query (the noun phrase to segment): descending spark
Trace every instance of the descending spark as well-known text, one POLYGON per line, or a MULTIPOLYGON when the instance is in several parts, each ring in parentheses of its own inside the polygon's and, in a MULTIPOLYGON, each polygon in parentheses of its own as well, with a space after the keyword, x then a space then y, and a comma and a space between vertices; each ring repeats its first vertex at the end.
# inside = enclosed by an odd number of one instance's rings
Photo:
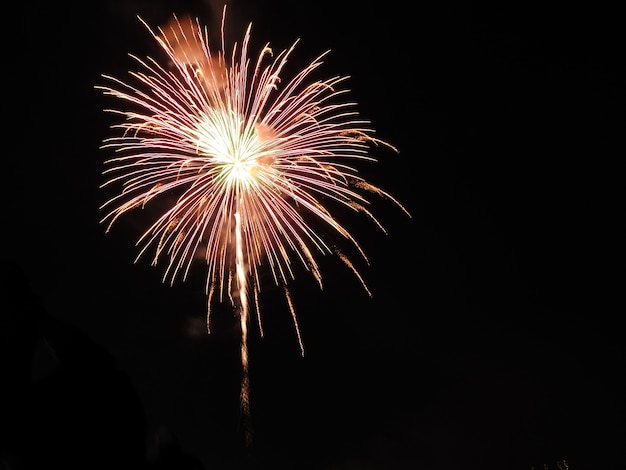
POLYGON ((247 28, 241 44, 235 43, 227 55, 223 11, 220 49, 210 48, 208 29, 195 20, 173 16, 171 23, 155 31, 140 19, 168 57, 166 66, 156 59, 133 56, 139 71, 130 71, 127 81, 103 74, 109 85, 96 88, 122 102, 124 110, 106 109, 124 119, 112 127, 117 133, 103 141, 102 148, 115 152, 105 163, 105 186, 119 184, 122 190, 102 205, 107 233, 122 214, 145 206, 159 196, 177 194, 177 199, 162 212, 136 243, 141 246, 135 263, 152 248, 154 265, 166 258, 163 281, 185 280, 198 253, 206 260, 207 329, 210 333, 210 313, 214 296, 222 303, 226 296, 236 310, 240 320, 242 377, 241 403, 244 416, 249 419, 248 330, 251 304, 256 308, 258 328, 263 336, 258 300, 261 266, 268 266, 275 284, 283 287, 302 355, 304 348, 288 284, 294 277, 294 261, 302 264, 322 287, 322 277, 317 258, 325 254, 337 254, 371 295, 361 275, 343 252, 328 244, 311 224, 317 220, 354 246, 366 262, 367 258, 354 237, 330 212, 329 203, 336 203, 367 216, 384 232, 382 225, 367 208, 366 192, 389 199, 410 217, 410 213, 393 197, 360 177, 351 161, 376 161, 368 154, 371 144, 396 148, 376 138, 369 122, 360 118, 354 102, 341 101, 348 90, 340 88, 347 77, 338 76, 320 81, 310 77, 322 63, 325 52, 283 84, 281 74, 298 41, 274 57, 267 44, 253 62, 248 54, 251 24, 247 28))

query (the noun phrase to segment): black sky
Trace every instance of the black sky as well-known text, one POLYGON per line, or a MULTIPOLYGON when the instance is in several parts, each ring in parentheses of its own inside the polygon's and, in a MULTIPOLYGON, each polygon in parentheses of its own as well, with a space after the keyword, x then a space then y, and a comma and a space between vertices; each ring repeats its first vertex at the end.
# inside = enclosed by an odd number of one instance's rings
POLYGON ((237 322, 227 306, 215 308, 212 335, 204 333, 205 299, 201 271, 172 287, 160 283, 162 269, 149 266, 149 257, 133 265, 143 218, 125 217, 105 236, 100 214, 103 152, 98 149, 111 121, 101 110, 110 105, 94 88, 103 73, 121 77, 132 64, 126 53, 159 54, 136 15, 157 26, 174 14, 190 14, 212 24, 214 14, 209 1, 93 1, 78 6, 73 2, 15 2, 5 16, 5 111, 3 243, 7 276, 3 280, 3 362, 6 366, 2 457, 5 468, 23 469, 30 463, 81 462, 79 468, 313 469, 528 470, 567 461, 572 470, 621 470, 626 460, 623 315, 621 268, 622 171, 626 95, 625 34, 617 10, 599 2, 577 7, 568 3, 525 2, 494 5, 456 1, 424 6, 410 2, 336 2, 234 1, 228 7, 234 25, 242 29, 251 20, 253 47, 269 41, 276 52, 301 39, 291 59, 296 69, 331 48, 322 70, 328 75, 350 75, 351 95, 382 138, 398 147, 398 155, 376 148, 379 164, 363 168, 364 175, 406 204, 411 220, 388 201, 374 201, 373 209, 390 233, 383 235, 366 219, 345 220, 370 257, 370 266, 359 266, 374 295, 370 299, 338 259, 323 259, 324 292, 302 271, 291 286, 307 353, 302 358, 282 292, 269 283, 263 293, 264 339, 253 327, 250 341, 254 445, 245 450, 238 406, 239 367, 237 322), (166 447, 179 462, 166 467, 166 447))

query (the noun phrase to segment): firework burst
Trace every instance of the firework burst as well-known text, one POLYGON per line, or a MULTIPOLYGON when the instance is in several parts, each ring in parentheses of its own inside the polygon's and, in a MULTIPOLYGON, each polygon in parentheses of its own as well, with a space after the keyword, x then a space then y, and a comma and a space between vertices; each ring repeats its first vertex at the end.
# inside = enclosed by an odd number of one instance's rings
POLYGON ((344 101, 346 77, 339 76, 320 81, 311 79, 313 71, 321 65, 324 53, 286 82, 279 78, 298 41, 275 57, 267 44, 254 59, 248 55, 251 25, 247 28, 242 41, 226 51, 223 14, 219 49, 211 49, 208 29, 192 18, 174 18, 168 25, 154 30, 140 19, 166 55, 167 61, 132 56, 138 67, 125 81, 104 74, 107 85, 96 88, 122 102, 124 109, 105 109, 122 117, 113 137, 105 139, 101 148, 114 152, 105 162, 105 185, 120 185, 120 192, 102 205, 107 233, 120 215, 144 206, 160 196, 175 194, 177 198, 153 222, 136 243, 141 246, 137 259, 150 252, 154 266, 165 259, 164 282, 187 277, 191 264, 201 255, 207 266, 207 327, 210 332, 211 303, 216 300, 231 302, 240 319, 242 376, 241 401, 245 416, 249 416, 249 390, 247 336, 251 310, 255 311, 260 334, 264 335, 258 305, 261 266, 269 267, 274 283, 283 288, 302 354, 304 349, 288 285, 294 279, 294 264, 302 264, 314 277, 322 289, 322 276, 316 259, 325 254, 337 255, 369 291, 349 257, 323 239, 314 226, 324 226, 352 245, 367 260, 354 237, 329 211, 329 202, 338 203, 371 219, 380 229, 385 230, 368 209, 367 193, 386 197, 408 214, 405 208, 390 195, 364 180, 353 165, 357 161, 376 161, 369 153, 370 145, 381 145, 396 151, 394 147, 376 138, 369 122, 360 118, 354 102, 344 101))

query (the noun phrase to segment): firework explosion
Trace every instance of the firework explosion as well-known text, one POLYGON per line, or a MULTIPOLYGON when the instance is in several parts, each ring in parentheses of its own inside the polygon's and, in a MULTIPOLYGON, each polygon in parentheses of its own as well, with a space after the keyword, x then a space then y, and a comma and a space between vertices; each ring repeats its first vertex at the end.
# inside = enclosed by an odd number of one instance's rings
POLYGON ((269 267, 276 285, 283 287, 302 355, 304 349, 288 285, 294 278, 294 262, 302 264, 323 287, 317 257, 328 254, 337 255, 370 293, 350 259, 335 247, 327 244, 312 224, 325 226, 355 247, 366 261, 366 256, 348 230, 329 211, 328 202, 338 203, 354 211, 364 213, 383 231, 383 227, 369 211, 366 193, 386 197, 409 215, 397 200, 361 178, 351 162, 376 160, 368 154, 371 144, 396 149, 375 137, 369 122, 359 118, 355 103, 341 101, 348 90, 340 88, 347 77, 336 77, 320 81, 309 78, 322 63, 323 53, 285 83, 279 78, 298 41, 275 57, 267 44, 252 62, 248 54, 251 26, 247 28, 242 42, 226 51, 223 11, 220 48, 214 51, 209 44, 209 31, 196 20, 174 17, 170 24, 155 31, 141 20, 168 58, 166 62, 133 56, 139 71, 131 71, 127 82, 108 75, 102 76, 111 85, 95 87, 122 102, 126 110, 106 109, 124 118, 114 126, 115 136, 105 139, 101 147, 115 154, 105 162, 106 185, 120 185, 121 191, 102 206, 108 231, 121 214, 143 207, 158 196, 177 194, 176 198, 137 241, 141 247, 136 261, 151 250, 153 266, 165 258, 164 282, 187 277, 193 261, 202 256, 207 266, 207 327, 210 333, 211 303, 215 300, 230 302, 239 316, 241 332, 241 362, 242 366, 241 401, 245 417, 249 417, 249 387, 247 337, 251 306, 255 309, 260 335, 264 335, 258 305, 261 266, 269 267))

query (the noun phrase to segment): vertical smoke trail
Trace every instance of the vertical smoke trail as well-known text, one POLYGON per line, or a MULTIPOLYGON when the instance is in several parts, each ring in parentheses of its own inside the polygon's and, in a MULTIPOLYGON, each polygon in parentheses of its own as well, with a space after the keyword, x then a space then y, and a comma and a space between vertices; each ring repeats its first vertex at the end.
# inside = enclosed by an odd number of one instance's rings
POLYGON ((249 371, 248 348, 247 344, 248 338, 248 333, 249 307, 248 298, 246 261, 243 252, 243 242, 240 211, 241 209, 241 201, 238 196, 236 210, 234 215, 235 221, 236 257, 235 256, 237 286, 239 302, 239 313, 241 333, 241 356, 242 374, 240 396, 245 428, 246 442, 249 446, 251 442, 251 422, 249 396, 249 371))

